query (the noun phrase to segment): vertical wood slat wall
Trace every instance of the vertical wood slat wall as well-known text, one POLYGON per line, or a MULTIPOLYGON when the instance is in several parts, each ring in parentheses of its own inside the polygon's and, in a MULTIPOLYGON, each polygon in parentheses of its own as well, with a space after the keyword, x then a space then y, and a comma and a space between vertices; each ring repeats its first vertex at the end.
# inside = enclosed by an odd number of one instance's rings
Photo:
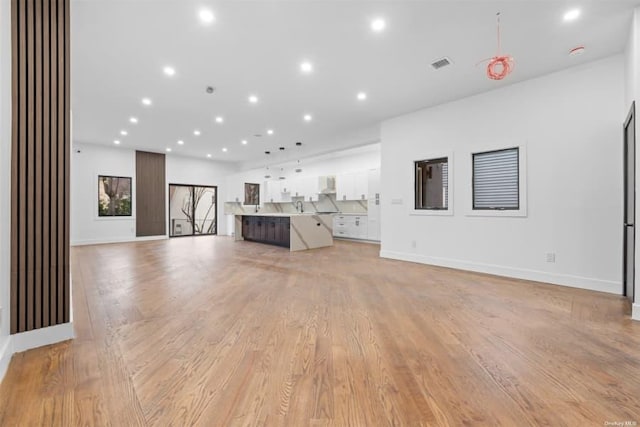
POLYGON ((12 0, 12 182, 11 293, 11 333, 18 333, 69 322, 70 311, 69 233, 70 125, 70 63, 69 0, 12 0))
POLYGON ((160 153, 153 153, 140 151, 136 151, 136 236, 140 237, 147 236, 157 236, 166 234, 166 216, 165 155, 160 153))

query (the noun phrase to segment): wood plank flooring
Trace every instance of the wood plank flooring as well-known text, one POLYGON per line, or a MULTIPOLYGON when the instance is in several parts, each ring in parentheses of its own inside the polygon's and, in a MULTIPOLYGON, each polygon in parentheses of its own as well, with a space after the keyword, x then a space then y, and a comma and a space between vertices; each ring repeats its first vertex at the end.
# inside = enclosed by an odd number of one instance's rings
POLYGON ((640 421, 640 324, 630 321, 623 298, 610 295, 377 258, 379 246, 352 242, 336 242, 335 247, 291 253, 285 249, 223 237, 200 237, 136 243, 78 247, 72 250, 74 321, 77 339, 15 355, 0 389, 0 425, 196 426, 523 426, 532 425, 601 426, 610 421, 640 421))

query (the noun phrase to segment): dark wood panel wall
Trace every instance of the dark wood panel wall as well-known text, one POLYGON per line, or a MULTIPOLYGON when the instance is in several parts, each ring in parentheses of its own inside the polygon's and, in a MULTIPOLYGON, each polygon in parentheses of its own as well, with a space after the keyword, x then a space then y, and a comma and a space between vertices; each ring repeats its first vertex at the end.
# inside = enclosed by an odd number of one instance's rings
POLYGON ((136 234, 138 237, 149 236, 157 236, 166 234, 166 199, 165 176, 165 154, 160 154, 140 151, 136 151, 136 234))
POLYGON ((11 271, 11 333, 17 333, 69 322, 70 312, 69 241, 70 114, 69 79, 70 51, 69 28, 69 0, 12 0, 12 202, 11 271))

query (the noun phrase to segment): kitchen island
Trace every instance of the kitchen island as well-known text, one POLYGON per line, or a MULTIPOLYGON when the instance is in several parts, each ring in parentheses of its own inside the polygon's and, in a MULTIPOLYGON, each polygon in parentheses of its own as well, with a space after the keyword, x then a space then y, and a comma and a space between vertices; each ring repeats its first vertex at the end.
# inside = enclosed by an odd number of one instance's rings
POLYGON ((333 245, 333 224, 332 215, 328 214, 306 213, 257 213, 251 214, 235 215, 235 241, 246 240, 286 247, 293 251, 297 251, 325 247, 333 245))

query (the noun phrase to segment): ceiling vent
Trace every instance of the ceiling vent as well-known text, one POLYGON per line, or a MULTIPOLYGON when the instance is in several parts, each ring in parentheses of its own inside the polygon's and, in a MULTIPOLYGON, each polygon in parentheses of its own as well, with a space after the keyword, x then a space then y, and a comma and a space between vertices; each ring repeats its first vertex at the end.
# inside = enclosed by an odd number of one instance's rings
POLYGON ((431 63, 431 67, 435 70, 438 70, 444 67, 448 66, 452 64, 452 62, 449 58, 445 57, 443 57, 431 63))

